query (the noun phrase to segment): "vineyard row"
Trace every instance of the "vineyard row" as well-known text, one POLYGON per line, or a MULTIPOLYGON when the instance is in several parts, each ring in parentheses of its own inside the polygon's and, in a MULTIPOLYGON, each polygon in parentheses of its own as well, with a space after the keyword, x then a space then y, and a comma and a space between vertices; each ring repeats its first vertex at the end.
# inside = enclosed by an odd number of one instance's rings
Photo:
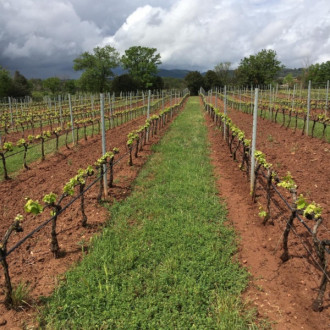
POLYGON ((280 179, 272 167, 272 164, 268 163, 265 155, 262 151, 256 150, 253 156, 251 153, 251 140, 245 138, 245 133, 234 124, 231 119, 212 104, 207 102, 207 97, 201 94, 205 110, 211 117, 217 127, 224 133, 224 137, 233 159, 240 162, 240 169, 246 172, 248 178, 253 157, 255 158, 254 179, 251 193, 253 201, 256 202, 256 195, 257 183, 259 183, 259 187, 265 191, 265 195, 266 205, 261 205, 259 200, 259 216, 263 218, 263 224, 265 225, 269 222, 273 222, 272 218, 271 203, 277 208, 279 207, 279 200, 283 202, 289 213, 289 217, 285 222, 285 229, 283 233, 283 252, 281 256, 282 262, 286 262, 289 258, 289 254, 288 241, 290 232, 296 233, 293 227, 295 218, 304 227, 312 241, 313 251, 316 256, 318 266, 322 273, 322 277, 318 294, 314 302, 312 307, 314 311, 321 311, 323 308, 323 300, 327 284, 330 279, 327 269, 327 262, 330 252, 330 239, 321 239, 318 234, 318 230, 324 219, 322 217, 322 208, 315 201, 310 202, 300 193, 298 197, 297 186, 290 173, 280 179), (238 159, 240 154, 241 159, 238 159))
POLYGON ((40 215, 46 209, 51 209, 51 218, 47 219, 26 235, 19 240, 14 246, 9 249, 7 248, 8 240, 13 232, 22 232, 23 215, 18 214, 6 232, 0 243, 0 261, 3 267, 5 280, 5 304, 7 308, 12 308, 13 302, 13 289, 9 272, 9 266, 7 261, 7 257, 25 242, 48 224, 51 223, 51 240, 50 249, 56 259, 60 256, 60 251, 56 229, 58 217, 72 205, 75 201, 80 200, 81 224, 84 228, 87 224, 87 217, 85 213, 85 193, 99 182, 97 201, 101 201, 102 197, 107 189, 104 189, 104 178, 107 172, 109 172, 109 180, 106 185, 113 188, 114 166, 127 155, 129 155, 129 166, 133 165, 132 151, 135 145, 135 157, 138 157, 138 153, 149 140, 152 137, 157 133, 157 129, 164 127, 183 106, 187 98, 187 93, 178 103, 160 111, 159 115, 152 115, 139 129, 129 133, 127 139, 128 151, 115 161, 115 155, 119 153, 119 149, 115 148, 111 151, 107 152, 92 165, 87 166, 86 169, 79 169, 76 175, 67 182, 63 187, 60 197, 51 191, 42 198, 43 206, 38 200, 28 199, 24 207, 25 212, 33 216, 40 215), (70 196, 71 200, 64 206, 63 201, 70 196), (87 182, 94 179, 91 183, 87 182))

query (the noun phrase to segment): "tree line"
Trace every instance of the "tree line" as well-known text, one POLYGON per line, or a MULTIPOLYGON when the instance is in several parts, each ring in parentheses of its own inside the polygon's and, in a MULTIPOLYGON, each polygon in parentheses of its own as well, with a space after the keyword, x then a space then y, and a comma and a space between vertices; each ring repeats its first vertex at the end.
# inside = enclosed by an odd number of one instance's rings
POLYGON ((203 76, 199 71, 194 71, 187 74, 185 80, 190 91, 196 96, 201 86, 206 90, 213 88, 233 85, 246 86, 258 86, 262 87, 276 84, 285 85, 292 88, 295 84, 299 84, 306 89, 309 79, 315 85, 325 85, 330 78, 330 61, 321 64, 317 63, 304 68, 290 70, 285 68, 278 59, 275 51, 262 49, 259 53, 242 58, 237 69, 231 70, 231 62, 221 62, 215 66, 214 70, 208 70, 203 76), (291 71, 282 77, 280 73, 291 71), (295 73, 295 76, 291 73, 295 73))
POLYGON ((158 69, 158 65, 161 64, 160 56, 156 48, 152 48, 139 46, 133 46, 126 50, 124 54, 120 57, 119 52, 113 47, 106 45, 107 46, 94 48, 92 52, 84 52, 74 59, 73 67, 75 71, 82 71, 80 78, 76 80, 64 80, 57 77, 51 77, 44 80, 38 79, 32 79, 28 80, 20 73, 17 70, 12 78, 10 72, 0 66, 0 98, 11 96, 16 97, 33 96, 34 99, 42 98, 45 94, 52 95, 56 95, 62 93, 69 93, 73 94, 78 91, 85 92, 112 92, 116 93, 135 90, 156 89, 164 89, 164 80, 157 75, 158 69), (120 75, 115 75, 113 71, 116 67, 121 67, 125 72, 120 75))
POLYGON ((45 94, 56 95, 62 93, 68 93, 73 94, 78 91, 85 92, 103 92, 110 91, 116 93, 148 89, 168 89, 177 88, 182 89, 188 87, 192 94, 196 96, 201 86, 206 90, 213 88, 232 85, 249 86, 263 86, 276 83, 286 84, 290 87, 299 82, 305 88, 309 79, 314 84, 323 83, 330 79, 330 60, 324 63, 311 65, 303 69, 296 70, 300 74, 295 77, 290 72, 284 77, 279 76, 280 72, 285 72, 285 68, 278 59, 275 51, 263 49, 259 53, 242 58, 236 70, 231 70, 231 62, 221 62, 216 65, 213 70, 209 70, 204 74, 197 71, 191 71, 183 79, 175 78, 163 78, 157 75, 158 67, 161 63, 161 57, 156 48, 137 46, 132 46, 121 56, 114 47, 107 45, 106 46, 93 48, 93 52, 84 52, 75 59, 73 65, 74 70, 83 72, 78 80, 64 80, 57 77, 51 77, 44 80, 38 79, 27 79, 17 71, 11 78, 9 71, 0 66, 0 97, 10 96, 15 97, 31 96, 35 99, 42 98, 45 94), (125 72, 120 75, 115 75, 113 70, 120 66, 125 72))

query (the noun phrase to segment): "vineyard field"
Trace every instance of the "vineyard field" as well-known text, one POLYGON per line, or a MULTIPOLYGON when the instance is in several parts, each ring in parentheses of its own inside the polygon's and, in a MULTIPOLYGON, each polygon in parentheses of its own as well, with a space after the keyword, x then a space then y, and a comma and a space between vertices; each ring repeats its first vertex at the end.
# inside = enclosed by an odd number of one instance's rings
MULTIPOLYGON (((0 181, 0 238, 5 237, 14 219, 17 226, 18 213, 23 214, 22 231, 10 236, 8 247, 1 245, 0 252, 9 250, 26 235, 45 223, 59 211, 57 229, 59 250, 53 250, 54 221, 37 231, 6 257, 14 289, 23 284, 29 286, 28 307, 17 310, 7 310, 4 303, 0 305, 0 322, 12 327, 36 323, 36 305, 48 306, 42 320, 52 327, 92 327, 98 324, 120 325, 163 324, 169 321, 186 328, 194 318, 194 324, 222 325, 222 319, 232 325, 247 325, 278 329, 327 329, 329 324, 329 299, 328 266, 329 214, 330 151, 327 128, 323 137, 312 137, 267 118, 270 109, 259 110, 256 140, 255 183, 250 183, 252 119, 248 102, 240 108, 231 103, 232 95, 224 102, 223 94, 190 97, 184 93, 173 99, 156 99, 150 118, 146 121, 146 108, 122 110, 117 122, 113 121, 115 113, 106 113, 106 148, 110 153, 102 159, 100 119, 84 129, 83 123, 75 133, 76 143, 72 144, 70 126, 66 127, 56 148, 56 138, 48 139, 49 151, 43 160, 37 142, 29 152, 28 170, 23 168, 22 153, 18 154, 19 162, 11 155, 19 149, 6 152, 10 179, 0 181), (63 212, 45 199, 51 191, 62 199, 72 196, 76 203, 68 203, 63 212), (112 307, 94 318, 86 312, 90 303, 100 311, 104 306, 105 297, 112 307), (243 297, 244 302, 233 296, 229 299, 215 292, 218 286, 243 297), (235 263, 232 270, 229 260, 224 262, 227 247, 229 257, 251 273, 251 277, 235 263), (195 276, 187 278, 186 272, 197 275, 196 286, 191 284, 192 293, 187 294, 186 282, 195 283, 195 276), (106 181, 101 180, 105 165, 109 164, 111 172, 106 181), (213 278, 215 269, 219 269, 219 285, 207 280, 213 278), (85 284, 80 283, 81 274, 86 274, 94 267, 85 284), (57 290, 67 276, 74 282, 57 290), (27 215, 27 201, 38 211, 27 215), (64 272, 81 261, 81 265, 66 276, 64 272), (238 284, 227 274, 237 272, 238 284), (216 298, 209 307, 203 306, 210 297, 216 298), (215 248, 221 242, 225 245, 214 255, 215 248), (82 316, 75 318, 70 305, 82 316), (326 248, 322 253, 318 249, 324 241, 326 248), (238 244, 238 251, 230 244, 236 240, 238 244), (239 239, 230 236, 233 228, 239 239), (168 302, 176 295, 175 306, 168 302), (153 268, 155 259, 159 261, 159 267, 153 268), (88 283, 88 292, 80 293, 88 283), (99 250, 103 256, 92 257, 99 250), (123 306, 127 313, 117 313, 123 306), (213 312, 204 319, 206 310, 213 312), (174 309, 176 316, 168 319, 174 309), (121 290, 126 287, 132 295, 121 290), (164 246, 174 253, 169 255, 164 246), (80 302, 80 296, 89 298, 80 302), (187 271, 194 264, 196 269, 187 271), (328 286, 322 286, 323 278, 328 286), (172 289, 178 292, 171 296, 172 289), (229 221, 224 220, 227 212, 229 221)), ((17 143, 22 133, 26 139, 31 128, 5 134, 17 143)), ((7 298, 4 275, 0 273, 0 299, 5 302, 7 298)), ((43 130, 50 127, 45 120, 43 130)), ((74 124, 79 125, 79 117, 74 124)))

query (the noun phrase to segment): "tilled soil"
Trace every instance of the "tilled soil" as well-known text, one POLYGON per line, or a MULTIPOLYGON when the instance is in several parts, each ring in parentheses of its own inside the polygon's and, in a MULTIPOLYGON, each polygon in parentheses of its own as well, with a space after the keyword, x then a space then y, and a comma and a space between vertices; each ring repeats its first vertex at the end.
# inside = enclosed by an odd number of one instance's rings
MULTIPOLYGON (((58 122, 58 120, 55 120, 52 125, 50 125, 44 121, 42 126, 40 128, 40 124, 38 120, 36 120, 37 123, 34 129, 32 129, 29 123, 28 128, 26 128, 22 131, 20 126, 18 126, 18 130, 14 129, 8 134, 3 134, 2 136, 2 140, 6 142, 10 142, 16 144, 18 140, 22 138, 27 139, 29 135, 35 135, 42 134, 42 132, 47 131, 51 131, 61 126, 58 122)), ((129 105, 127 106, 121 106, 114 109, 114 113, 120 112, 130 108, 129 105)), ((143 102, 141 101, 133 104, 133 108, 143 106, 143 102)), ((63 126, 65 126, 65 123, 70 121, 70 119, 66 117, 63 121, 63 126)), ((98 107, 93 107, 96 111, 99 107, 99 105, 98 107)), ((97 119, 100 119, 99 115, 97 119)), ((63 131, 62 134, 64 134, 63 131)), ((97 118, 96 116, 95 119, 97 118)))
MULTIPOLYGON (((321 205, 323 209, 324 224, 328 229, 330 235, 330 227, 329 223, 330 213, 330 205, 329 201, 330 193, 330 145, 323 140, 307 136, 302 134, 301 130, 293 131, 271 121, 258 117, 256 149, 265 153, 267 161, 273 164, 273 168, 278 174, 280 178, 286 175, 289 170, 298 187, 296 192, 303 194, 309 201, 313 200, 321 205)), ((234 124, 244 131, 246 138, 251 139, 253 116, 233 109, 228 109, 228 114, 234 124)), ((222 101, 218 100, 218 104, 222 101)))
MULTIPOLYGON (((252 274, 250 286, 243 296, 256 307, 260 318, 267 318, 275 329, 330 329, 330 301, 329 288, 326 292, 323 311, 319 313, 311 311, 311 305, 317 294, 321 276, 316 264, 301 246, 299 238, 291 236, 289 251, 291 257, 285 264, 280 261, 283 226, 282 220, 287 216, 285 212, 276 218, 274 225, 262 225, 261 220, 258 216, 258 204, 251 201, 247 177, 233 160, 219 130, 215 129, 214 123, 206 116, 211 146, 211 154, 221 196, 226 200, 229 218, 239 235, 239 260, 252 274)), ((49 251, 50 237, 50 225, 34 236, 8 257, 9 265, 14 285, 21 280, 30 284, 32 301, 31 305, 38 306, 40 296, 48 296, 61 279, 64 272, 81 259, 82 255, 87 252, 90 238, 101 230, 104 225, 108 215, 104 207, 97 203, 98 185, 86 194, 86 212, 89 224, 87 228, 81 227, 81 216, 79 208, 79 201, 71 206, 69 210, 58 218, 58 237, 63 256, 55 260, 49 251)), ((298 191, 305 194, 323 206, 325 220, 329 214, 329 206, 327 200, 329 193, 329 173, 326 169, 329 165, 329 155, 328 144, 308 137, 302 137, 273 123, 271 127, 263 126, 263 121, 259 119, 258 148, 266 153, 268 161, 274 164, 280 176, 284 175, 289 169, 298 185, 298 191), (304 180, 320 180, 310 186, 304 180), (302 153, 305 149, 309 154, 309 161, 302 153)), ((83 168, 92 163, 101 155, 100 136, 79 143, 78 147, 70 150, 62 149, 59 154, 47 157, 46 161, 33 164, 30 171, 23 171, 13 180, 0 183, 0 238, 17 213, 23 213, 24 197, 37 199, 52 191, 59 194, 65 182, 76 174, 78 168, 83 168)), ((115 187, 110 190, 108 200, 125 198, 130 192, 130 185, 150 153, 151 143, 157 142, 165 130, 166 126, 139 154, 132 167, 127 166, 127 156, 115 166, 115 187)), ((5 329, 16 329, 35 324, 36 306, 18 311, 7 311, 1 303, 0 308, 0 325, 5 329)), ((120 147, 119 157, 126 152, 126 142, 127 134, 141 125, 145 119, 141 118, 107 132, 107 148, 120 147)), ((230 115, 234 122, 249 136, 251 129, 252 116, 230 110, 230 115)), ((44 220, 44 217, 28 217, 23 223, 24 233, 13 235, 9 247, 44 220)), ((0 272, 0 300, 3 301, 3 274, 0 272)), ((296 230, 301 230, 297 223, 296 230)))
MULTIPOLYGON (((313 312, 311 306, 317 295, 322 273, 314 260, 315 256, 309 254, 301 244, 305 234, 301 225, 295 223, 294 227, 299 236, 289 233, 289 248, 290 258, 286 263, 281 262, 283 232, 286 221, 290 214, 284 209, 277 210, 273 226, 269 223, 262 225, 262 219, 258 216, 260 204, 252 202, 250 194, 250 184, 246 175, 238 168, 239 162, 234 162, 228 147, 223 138, 223 132, 216 128, 214 123, 206 113, 208 132, 211 143, 211 153, 221 197, 225 199, 227 205, 229 218, 239 235, 239 260, 251 272, 252 280, 249 287, 244 296, 256 308, 260 317, 268 319, 274 329, 330 329, 330 298, 329 289, 325 292, 323 312, 313 312)), ((257 148, 266 154, 266 159, 275 165, 280 176, 285 175, 287 171, 291 172, 298 185, 298 193, 303 193, 322 205, 324 209, 323 215, 326 221, 329 216, 329 146, 325 142, 296 134, 278 125, 259 119, 258 127, 257 148), (266 139, 271 135, 273 139, 266 139)), ((235 124, 246 133, 248 139, 252 130, 252 116, 238 112, 230 109, 229 115, 235 124)), ((328 229, 324 226, 322 234, 330 237, 328 229)), ((257 196, 257 202, 265 192, 260 190, 257 196)), ((306 248, 313 249, 310 245, 306 248)), ((308 241, 306 237, 305 246, 308 241)))
MULTIPOLYGON (((88 245, 92 236, 101 231, 109 215, 105 208, 96 202, 99 189, 99 184, 97 184, 85 194, 85 210, 88 220, 88 225, 85 229, 81 225, 80 201, 75 202, 57 219, 57 227, 58 239, 62 256, 55 260, 50 251, 50 224, 34 235, 7 258, 13 285, 15 286, 21 281, 29 284, 31 301, 27 303, 35 307, 21 309, 17 311, 7 311, 2 303, 0 306, 0 325, 5 329, 12 329, 21 328, 28 324, 33 324, 40 296, 48 296, 61 279, 61 275, 88 251, 88 245)), ((85 141, 79 141, 79 145, 69 150, 62 148, 59 153, 46 157, 45 161, 31 164, 31 170, 23 171, 12 180, 0 182, 0 237, 2 237, 17 213, 24 213, 25 198, 40 199, 46 194, 52 192, 61 195, 64 184, 77 173, 78 168, 85 168, 96 161, 101 155, 101 145, 100 134, 85 141)), ((106 200, 111 203, 113 199, 124 199, 130 192, 130 185, 147 159, 151 151, 151 145, 158 141, 167 128, 168 124, 152 137, 139 153, 138 159, 133 157, 133 167, 128 166, 128 155, 114 166, 114 188, 110 189, 106 200)), ((126 142, 128 133, 140 127, 145 121, 145 116, 107 131, 107 151, 117 146, 120 150, 119 155, 115 156, 115 161, 127 152, 126 142)), ((49 217, 49 211, 45 211, 41 216, 34 216, 26 215, 22 225, 25 232, 12 235, 8 245, 8 249, 28 233, 49 217)), ((0 276, 0 301, 4 301, 4 277, 1 271, 0 276)))

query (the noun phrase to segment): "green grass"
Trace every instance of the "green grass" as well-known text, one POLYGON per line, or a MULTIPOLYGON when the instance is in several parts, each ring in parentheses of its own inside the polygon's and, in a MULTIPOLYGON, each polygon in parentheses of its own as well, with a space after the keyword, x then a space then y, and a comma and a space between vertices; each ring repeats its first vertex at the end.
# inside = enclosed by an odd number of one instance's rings
POLYGON ((240 299, 240 294, 247 284, 248 274, 232 259, 236 252, 234 231, 226 225, 226 211, 218 197, 209 157, 206 129, 197 97, 189 99, 186 110, 180 114, 160 143, 154 147, 154 153, 136 180, 132 194, 124 201, 116 203, 109 208, 111 216, 108 225, 100 236, 93 239, 91 251, 76 268, 68 272, 62 284, 48 300, 46 308, 42 316, 42 325, 51 329, 114 329, 241 329, 256 328, 253 319, 253 313, 244 306, 240 299))
MULTIPOLYGON (((323 137, 323 132, 324 126, 322 123, 316 122, 314 129, 313 137, 315 138, 322 139, 329 143, 330 143, 330 127, 326 128, 324 136, 323 137)), ((304 120, 298 117, 297 122, 297 129, 296 133, 298 137, 302 133, 302 129, 304 125, 304 120)), ((264 110, 258 109, 258 114, 260 118, 262 114, 263 119, 271 120, 270 114, 268 109, 264 110)), ((283 115, 280 110, 277 115, 276 122, 278 125, 282 125, 283 121, 283 115)), ((295 126, 295 114, 293 114, 289 127, 290 129, 294 130, 295 126)), ((312 136, 313 119, 310 119, 309 123, 308 136, 312 136)), ((290 119, 289 115, 285 113, 284 117, 284 121, 285 121, 284 125, 286 128, 290 119)), ((274 109, 273 114, 273 123, 275 119, 275 115, 276 111, 274 109)), ((252 109, 247 113, 252 114, 252 109)), ((237 97, 235 101, 238 101, 237 97)), ((299 116, 303 116, 300 113, 299 116)), ((305 130, 304 133, 305 135, 305 130)))
MULTIPOLYGON (((327 142, 330 143, 330 127, 328 127, 325 131, 324 137, 322 137, 323 129, 323 124, 318 122, 315 124, 314 133, 314 138, 323 139, 327 142)), ((297 129, 296 133, 297 135, 302 134, 302 129, 304 124, 304 120, 298 118, 297 123, 297 129)), ((283 114, 279 111, 277 117, 276 121, 278 125, 282 125, 283 119, 283 114)), ((295 120, 296 122, 295 116, 292 116, 289 128, 294 129, 295 127, 295 120)), ((309 131, 308 135, 311 136, 312 134, 313 121, 310 118, 309 125, 309 131)), ((289 115, 286 114, 284 118, 285 122, 285 127, 286 127, 289 121, 289 115)), ((266 119, 270 120, 268 110, 267 109, 266 119)), ((275 116, 275 111, 273 114, 273 119, 275 116)), ((258 110, 260 117, 260 109, 259 112, 258 110)))
MULTIPOLYGON (((9 176, 15 177, 20 170, 24 168, 23 165, 23 152, 18 153, 16 152, 23 151, 23 147, 18 147, 14 146, 14 151, 6 153, 6 165, 9 176), (12 156, 12 154, 16 154, 12 156)), ((34 143, 28 151, 26 159, 27 161, 27 165, 31 164, 36 161, 41 159, 41 144, 34 143)), ((56 142, 55 138, 50 138, 45 143, 45 155, 53 154, 56 150, 56 142)), ((118 126, 128 121, 123 117, 122 119, 121 117, 114 120, 111 125, 118 126)), ((155 111, 159 108, 159 100, 155 100, 152 104, 150 108, 151 113, 155 111)), ((59 139, 59 148, 65 146, 65 134, 63 131, 59 139)), ((84 130, 83 125, 79 128, 78 137, 78 141, 84 139, 84 130)), ((0 181, 4 180, 3 179, 4 173, 3 164, 0 159, 0 181)), ((91 137, 92 133, 92 124, 86 128, 86 135, 91 137)), ((72 135, 71 130, 68 135, 68 145, 72 144, 72 135)), ((145 114, 145 110, 140 109, 138 113, 136 119, 145 114)), ((94 125, 94 135, 99 133, 97 122, 94 125)), ((110 127, 109 120, 105 120, 105 127, 107 131, 110 127)), ((35 131, 35 135, 40 134, 40 129, 36 128, 35 131)), ((134 119, 136 115, 132 114, 128 120, 134 119)), ((77 135, 75 130, 74 137, 75 141, 77 141, 77 135)), ((60 125, 53 124, 53 129, 60 125)), ((25 134, 25 138, 27 138, 27 134, 25 134)))
MULTIPOLYGON (((328 127, 325 131, 324 137, 322 137, 324 125, 321 123, 316 122, 314 130, 314 134, 313 137, 315 138, 322 139, 329 143, 330 143, 330 127, 328 127)), ((304 120, 299 118, 297 120, 297 127, 296 132, 297 136, 302 135, 302 129, 304 124, 304 120)), ((266 119, 270 121, 271 120, 270 115, 268 110, 262 110, 258 109, 258 115, 260 118, 262 113, 262 118, 266 119)), ((281 126, 283 122, 283 116, 282 112, 279 111, 277 115, 276 122, 277 124, 281 126)), ((289 126, 290 129, 294 130, 295 126, 295 115, 293 115, 289 126)), ((284 127, 287 127, 289 120, 289 115, 285 113, 284 118, 284 127)), ((308 135, 312 137, 312 132, 313 122, 310 118, 309 125, 309 131, 308 135)), ((275 119, 275 111, 273 111, 273 121, 272 119, 273 123, 275 119)), ((251 112, 248 113, 251 114, 251 112)), ((304 133, 305 135, 305 130, 304 133)))

